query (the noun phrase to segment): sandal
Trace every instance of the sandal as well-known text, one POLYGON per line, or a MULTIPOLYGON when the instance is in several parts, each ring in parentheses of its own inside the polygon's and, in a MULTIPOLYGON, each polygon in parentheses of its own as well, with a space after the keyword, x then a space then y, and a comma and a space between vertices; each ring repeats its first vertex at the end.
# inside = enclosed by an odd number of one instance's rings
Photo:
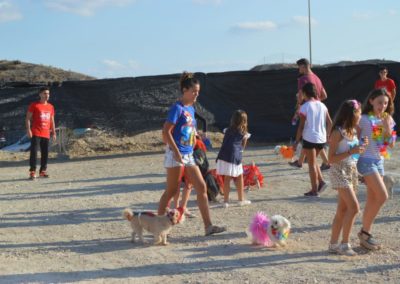
POLYGON ((360 241, 360 245, 367 249, 372 250, 379 250, 381 247, 381 245, 375 240, 371 234, 367 232, 362 229, 358 234, 359 239, 360 241))
POLYGON ((44 178, 49 178, 49 176, 46 171, 40 171, 39 176, 39 177, 44 178))
POLYGON ((221 233, 225 231, 226 231, 226 227, 223 226, 221 227, 213 225, 211 225, 207 227, 205 234, 205 236, 209 236, 215 234, 221 233))
POLYGON ((195 218, 198 216, 186 209, 184 213, 185 216, 189 218, 195 218))
POLYGON ((289 165, 294 167, 301 168, 302 168, 302 164, 300 164, 298 160, 296 160, 292 162, 287 163, 289 164, 289 165))
POLYGON ((310 192, 304 193, 304 196, 311 197, 318 197, 318 195, 319 197, 318 192, 312 191, 308 191, 310 192))
POLYGON ((29 175, 29 179, 31 180, 35 180, 36 179, 36 175, 35 171, 30 171, 29 175))

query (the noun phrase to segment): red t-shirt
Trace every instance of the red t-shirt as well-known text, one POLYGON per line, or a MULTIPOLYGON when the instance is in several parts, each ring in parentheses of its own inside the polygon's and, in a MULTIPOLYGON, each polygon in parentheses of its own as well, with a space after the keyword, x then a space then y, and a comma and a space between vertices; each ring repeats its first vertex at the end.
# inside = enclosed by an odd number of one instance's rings
POLYGON ((313 73, 309 73, 309 74, 302 75, 302 76, 298 78, 298 91, 300 91, 305 84, 308 83, 313 83, 315 86, 317 92, 318 98, 319 100, 320 98, 322 93, 322 89, 324 88, 322 83, 318 76, 313 73))
POLYGON ((49 103, 45 104, 38 102, 34 102, 29 106, 28 111, 32 113, 32 123, 31 127, 32 135, 39 137, 50 138, 50 130, 52 118, 54 117, 54 109, 53 105, 49 103))
POLYGON ((389 78, 386 79, 388 80, 383 81, 380 79, 378 79, 375 83, 375 89, 385 88, 387 92, 388 92, 392 99, 393 101, 394 97, 393 90, 397 89, 396 88, 396 86, 393 80, 389 78))

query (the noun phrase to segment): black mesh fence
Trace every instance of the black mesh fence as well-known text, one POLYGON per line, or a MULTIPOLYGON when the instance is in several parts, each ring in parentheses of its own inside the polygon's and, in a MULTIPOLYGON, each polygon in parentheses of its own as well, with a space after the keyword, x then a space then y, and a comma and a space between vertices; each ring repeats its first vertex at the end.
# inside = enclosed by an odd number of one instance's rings
MULTIPOLYGON (((132 134, 161 128, 170 105, 179 98, 179 74, 170 75, 69 82, 51 88, 51 102, 56 108, 56 124, 65 126, 69 128, 96 127, 114 130, 122 134, 132 134)), ((296 128, 291 125, 291 120, 294 110, 298 74, 296 69, 284 69, 280 70, 227 72, 221 73, 196 73, 201 82, 201 92, 197 105, 197 111, 206 118, 209 124, 221 129, 228 125, 232 111, 239 108, 247 111, 249 118, 249 129, 255 141, 275 141, 286 140, 294 136, 296 128)), ((343 100, 353 98, 363 101, 373 86, 378 74, 378 65, 367 65, 339 66, 315 68, 313 70, 321 79, 328 93, 327 105, 332 117, 343 100)), ((13 86, 4 84, 0 90, 0 127, 4 127, 8 132, 24 130, 24 119, 28 105, 37 99, 39 86, 34 86, 27 84, 15 84, 13 86)), ((395 80, 397 87, 400 82, 400 63, 387 64, 391 78, 395 80)), ((397 112, 394 119, 400 123, 397 112)), ((395 105, 399 109, 398 98, 395 105)))

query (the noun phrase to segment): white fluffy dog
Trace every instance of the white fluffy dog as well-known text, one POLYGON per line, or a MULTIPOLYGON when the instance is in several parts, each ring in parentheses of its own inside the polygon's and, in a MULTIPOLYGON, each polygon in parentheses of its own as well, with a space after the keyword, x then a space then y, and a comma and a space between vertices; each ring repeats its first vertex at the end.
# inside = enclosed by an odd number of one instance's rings
POLYGON ((152 212, 133 212, 131 209, 127 208, 123 211, 123 217, 129 221, 133 230, 132 235, 132 242, 136 242, 136 234, 142 243, 144 242, 143 235, 143 229, 153 234, 154 238, 154 245, 167 245, 167 235, 172 228, 172 226, 184 221, 184 216, 182 208, 174 209, 167 209, 167 214, 159 216, 152 212))
POLYGON ((252 243, 256 245, 263 245, 269 247, 282 246, 286 246, 286 241, 288 237, 290 232, 291 226, 290 222, 284 217, 280 215, 275 215, 270 218, 262 212, 257 212, 253 218, 249 228, 252 236, 252 243))

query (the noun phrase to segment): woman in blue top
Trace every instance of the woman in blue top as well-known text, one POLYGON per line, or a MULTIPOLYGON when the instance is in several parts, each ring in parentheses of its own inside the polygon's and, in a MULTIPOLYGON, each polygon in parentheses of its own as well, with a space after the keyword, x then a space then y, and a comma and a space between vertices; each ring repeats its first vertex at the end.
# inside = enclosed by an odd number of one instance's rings
POLYGON ((171 106, 166 122, 163 127, 163 139, 167 144, 164 162, 164 166, 167 171, 167 187, 160 199, 158 211, 158 215, 164 215, 171 200, 177 192, 181 176, 183 166, 185 173, 193 185, 197 192, 197 199, 198 205, 205 227, 205 236, 223 232, 227 228, 212 225, 208 205, 207 188, 199 168, 196 164, 193 157, 193 148, 195 144, 196 134, 196 128, 195 111, 193 105, 195 103, 200 91, 200 84, 198 80, 193 77, 193 74, 185 72, 181 75, 180 83, 180 87, 182 94, 182 98, 171 106))

